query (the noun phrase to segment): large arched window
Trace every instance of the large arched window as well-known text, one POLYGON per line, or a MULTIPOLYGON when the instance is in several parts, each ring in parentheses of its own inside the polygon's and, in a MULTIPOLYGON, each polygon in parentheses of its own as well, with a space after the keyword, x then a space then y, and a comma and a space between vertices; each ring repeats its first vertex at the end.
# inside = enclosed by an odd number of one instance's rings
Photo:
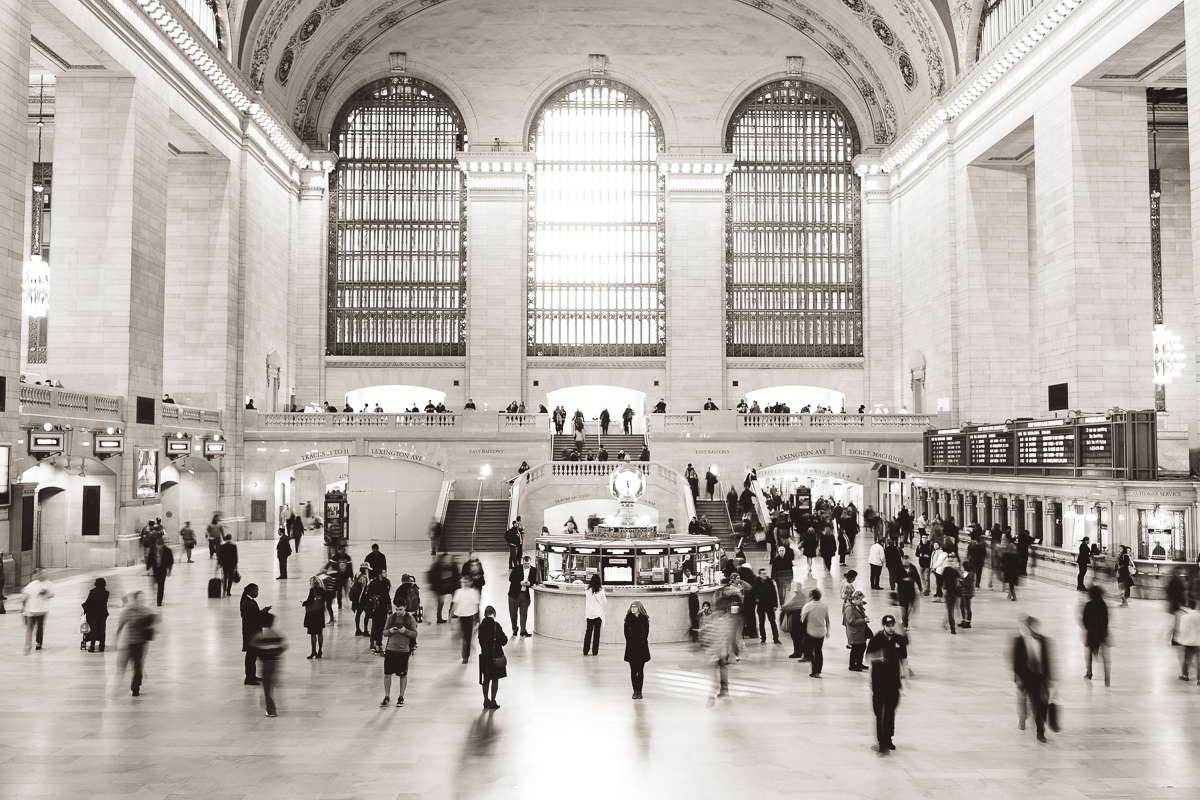
POLYGON ((530 129, 529 148, 536 153, 536 167, 529 184, 530 207, 528 269, 528 351, 530 355, 602 355, 653 356, 665 354, 665 270, 664 181, 658 170, 656 157, 664 148, 660 122, 648 102, 628 87, 600 78, 576 82, 556 91, 539 110, 530 129))
POLYGON ((465 127, 460 112, 442 91, 412 78, 388 78, 359 90, 338 114, 330 140, 340 159, 331 177, 328 297, 327 352, 332 355, 461 355, 465 353, 466 210, 464 177, 455 155, 466 147, 465 127))
POLYGON ((862 296, 859 180, 850 163, 859 150, 859 137, 848 111, 825 90, 802 81, 782 81, 762 87, 738 106, 727 129, 727 149, 737 157, 727 193, 727 355, 757 357, 842 357, 862 355, 862 296))

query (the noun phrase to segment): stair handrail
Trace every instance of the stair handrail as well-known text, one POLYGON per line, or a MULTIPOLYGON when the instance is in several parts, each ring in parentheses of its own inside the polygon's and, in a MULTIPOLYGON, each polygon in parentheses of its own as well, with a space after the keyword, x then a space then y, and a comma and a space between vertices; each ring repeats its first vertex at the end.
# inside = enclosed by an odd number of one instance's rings
POLYGON ((475 550, 476 540, 476 535, 478 519, 481 506, 482 493, 483 485, 485 481, 481 478, 479 481, 479 487, 471 534, 471 550, 475 550))
POLYGON ((434 518, 439 525, 444 525, 445 519, 448 509, 448 504, 452 494, 455 481, 452 479, 443 481, 442 484, 435 512, 434 518))
POLYGON ((510 493, 508 515, 506 522, 509 523, 513 522, 518 514, 519 504, 519 500, 521 492, 521 487, 525 484, 524 477, 529 471, 529 470, 519 475, 510 482, 510 493))
MULTIPOLYGON (((772 518, 766 504, 765 500, 759 480, 756 479, 751 482, 750 488, 752 493, 753 504, 761 524, 766 528, 768 521, 772 518)), ((753 535, 753 531, 746 531, 747 534, 753 535)))

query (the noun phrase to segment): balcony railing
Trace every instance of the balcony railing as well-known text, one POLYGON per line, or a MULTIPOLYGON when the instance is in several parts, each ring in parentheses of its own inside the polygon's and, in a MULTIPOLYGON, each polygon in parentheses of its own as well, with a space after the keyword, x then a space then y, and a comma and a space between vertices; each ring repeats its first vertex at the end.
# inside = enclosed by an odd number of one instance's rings
POLYGON ((985 4, 982 14, 979 31, 978 57, 981 58, 997 46, 1009 33, 1013 31, 1030 12, 1042 2, 1042 0, 989 0, 985 4))
POLYGON ((549 415, 537 413, 499 413, 501 430, 518 430, 545 431, 549 429, 549 415))
POLYGON ((120 422, 123 418, 123 398, 82 393, 59 388, 21 384, 20 389, 20 412, 28 414, 85 418, 108 419, 120 422))
POLYGON ((259 412, 257 428, 261 430, 326 430, 330 431, 353 430, 410 430, 414 429, 455 430, 462 428, 462 415, 458 413, 414 413, 400 414, 378 413, 269 413, 259 412))
POLYGON ((169 403, 163 403, 161 407, 161 418, 164 424, 171 423, 187 427, 221 428, 221 415, 219 411, 169 403))

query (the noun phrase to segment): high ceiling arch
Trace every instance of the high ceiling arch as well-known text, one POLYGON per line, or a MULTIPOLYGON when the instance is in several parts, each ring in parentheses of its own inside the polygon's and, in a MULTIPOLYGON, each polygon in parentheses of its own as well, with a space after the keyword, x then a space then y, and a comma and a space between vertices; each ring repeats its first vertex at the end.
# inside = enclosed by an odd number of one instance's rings
MULTIPOLYGON (((378 70, 378 51, 392 41, 401 52, 437 45, 424 36, 412 44, 422 20, 441 15, 465 32, 489 25, 498 33, 510 33, 507 18, 517 13, 515 8, 466 0, 264 0, 255 8, 246 3, 237 13, 244 39, 239 61, 244 72, 269 104, 283 111, 300 137, 314 143, 326 133, 319 128, 326 104, 348 80, 353 82, 374 53, 373 69, 378 70)), ((733 38, 759 36, 773 28, 791 29, 798 53, 813 54, 842 72, 869 109, 871 123, 864 128, 864 141, 886 145, 919 109, 944 94, 956 76, 955 29, 943 0, 716 0, 722 5, 742 8, 733 38)), ((584 16, 577 25, 581 47, 590 48, 601 23, 593 22, 623 3, 613 0, 587 12, 560 0, 531 0, 548 28, 554 28, 568 15, 584 16)), ((646 25, 687 28, 691 3, 680 0, 638 7, 646 25)))

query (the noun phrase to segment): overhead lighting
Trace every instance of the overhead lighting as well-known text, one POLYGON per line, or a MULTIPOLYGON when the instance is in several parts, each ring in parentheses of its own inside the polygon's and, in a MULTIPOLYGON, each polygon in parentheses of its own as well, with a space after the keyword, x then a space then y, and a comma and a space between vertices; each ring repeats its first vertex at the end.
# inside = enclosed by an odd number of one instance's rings
POLYGON ((1155 325, 1153 341, 1154 353, 1154 374, 1153 383, 1157 385, 1164 385, 1170 383, 1172 379, 1181 376, 1184 365, 1184 352, 1180 337, 1168 331, 1162 323, 1155 325))

